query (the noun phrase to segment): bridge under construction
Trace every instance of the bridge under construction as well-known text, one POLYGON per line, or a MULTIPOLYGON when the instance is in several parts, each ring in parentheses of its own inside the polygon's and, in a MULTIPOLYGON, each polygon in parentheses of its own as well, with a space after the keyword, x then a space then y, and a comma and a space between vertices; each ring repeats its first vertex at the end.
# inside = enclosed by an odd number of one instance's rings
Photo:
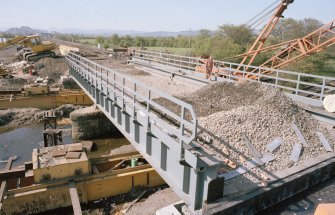
MULTIPOLYGON (((134 78, 118 72, 71 52, 66 57, 70 70, 70 74, 95 103, 141 154, 174 191, 182 198, 184 205, 180 206, 181 213, 198 214, 218 214, 255 213, 327 179, 333 175, 334 161, 332 142, 327 131, 317 126, 314 134, 307 134, 305 124, 315 123, 309 114, 303 115, 305 121, 301 124, 293 120, 287 127, 295 138, 288 144, 285 136, 269 136, 261 129, 256 129, 257 133, 239 132, 240 141, 245 145, 235 148, 221 136, 205 129, 211 128, 210 123, 215 123, 215 113, 211 115, 212 121, 206 124, 202 117, 197 118, 197 104, 191 104, 146 85, 134 78), (261 146, 254 140, 253 135, 266 136, 268 141, 261 146), (284 157, 278 152, 285 145, 290 145, 284 157), (250 177, 251 173, 256 176, 250 177)), ((216 86, 212 82, 223 83, 236 82, 237 88, 244 88, 243 84, 239 84, 243 78, 248 82, 261 82, 261 86, 270 86, 264 90, 279 89, 294 100, 303 104, 309 104, 304 108, 314 117, 328 124, 334 124, 334 115, 321 110, 323 98, 334 91, 334 78, 305 74, 273 69, 271 74, 260 73, 265 68, 255 67, 259 72, 252 72, 258 79, 247 79, 248 71, 237 72, 238 64, 218 61, 218 74, 210 81, 205 79, 203 74, 195 72, 195 67, 200 64, 200 59, 154 52, 137 50, 130 62, 147 68, 151 72, 197 85, 203 85, 216 86)), ((282 95, 274 94, 278 100, 282 99, 282 95)), ((269 119, 273 113, 268 112, 269 119)), ((286 103, 290 100, 280 100, 286 103)))

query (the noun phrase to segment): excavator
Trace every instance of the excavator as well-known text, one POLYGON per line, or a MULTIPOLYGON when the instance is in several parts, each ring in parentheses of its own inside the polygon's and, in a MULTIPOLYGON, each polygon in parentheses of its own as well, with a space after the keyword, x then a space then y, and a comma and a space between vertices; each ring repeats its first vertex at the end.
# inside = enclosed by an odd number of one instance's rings
POLYGON ((22 57, 28 61, 36 61, 42 58, 47 57, 54 57, 57 55, 53 51, 56 47, 54 43, 49 41, 42 41, 38 35, 34 35, 30 36, 18 36, 5 42, 0 43, 0 50, 4 48, 8 47, 12 45, 19 45, 19 46, 18 50, 22 57))

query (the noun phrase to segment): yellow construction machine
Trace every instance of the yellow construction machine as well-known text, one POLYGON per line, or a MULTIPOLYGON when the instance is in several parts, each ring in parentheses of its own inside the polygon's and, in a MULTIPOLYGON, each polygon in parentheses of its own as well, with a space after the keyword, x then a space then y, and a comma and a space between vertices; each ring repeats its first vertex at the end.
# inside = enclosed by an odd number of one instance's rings
POLYGON ((38 35, 33 35, 31 36, 18 36, 5 42, 0 43, 0 49, 5 48, 12 45, 19 45, 18 52, 22 57, 28 61, 36 61, 44 57, 54 57, 57 55, 53 51, 56 47, 54 43, 49 41, 42 41, 38 35))

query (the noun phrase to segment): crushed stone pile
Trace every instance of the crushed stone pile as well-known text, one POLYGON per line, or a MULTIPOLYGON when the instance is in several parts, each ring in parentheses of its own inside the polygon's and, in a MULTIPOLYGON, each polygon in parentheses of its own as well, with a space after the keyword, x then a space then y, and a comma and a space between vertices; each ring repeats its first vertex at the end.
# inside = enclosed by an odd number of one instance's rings
MULTIPOLYGON (((214 152, 224 160, 228 160, 234 163, 233 165, 219 167, 218 172, 220 174, 246 164, 246 161, 254 159, 252 155, 244 141, 242 134, 246 135, 254 147, 263 155, 270 155, 274 156, 275 160, 257 168, 253 168, 251 172, 243 175, 249 180, 258 180, 255 176, 284 169, 290 166, 290 157, 294 143, 301 143, 292 127, 292 123, 297 125, 309 146, 303 148, 299 160, 295 165, 299 164, 326 152, 319 139, 316 133, 319 131, 323 133, 333 148, 334 143, 327 129, 278 89, 259 83, 244 82, 242 83, 217 83, 208 85, 197 91, 185 97, 179 97, 184 101, 192 104, 198 117, 198 123, 201 130, 198 135, 200 144, 209 150, 214 152), (278 137, 283 138, 283 143, 271 154, 265 146, 278 137), (209 139, 211 143, 204 141, 209 139)), ((176 110, 175 106, 169 109, 176 110)), ((166 101, 160 101, 168 105, 166 101)), ((238 176, 236 180, 242 180, 238 176)))
POLYGON ((126 75, 133 76, 150 76, 150 73, 135 68, 134 65, 127 64, 128 57, 122 56, 117 59, 111 58, 104 60, 99 60, 97 63, 101 64, 105 66, 113 69, 119 72, 125 73, 126 75))
MULTIPOLYGON (((110 53, 111 52, 105 49, 100 49, 97 47, 96 47, 89 45, 78 43, 71 42, 62 40, 54 40, 52 41, 56 43, 56 45, 65 45, 73 47, 79 48, 80 53, 84 54, 87 57, 94 57, 98 56, 101 57, 108 56, 110 53)), ((59 49, 55 50, 58 51, 59 49)))
POLYGON ((0 79, 0 90, 21 90, 25 87, 23 86, 27 84, 31 82, 33 82, 29 79, 22 78, 18 77, 14 77, 16 78, 6 79, 0 79))
POLYGON ((68 67, 64 58, 43 58, 41 59, 35 63, 35 70, 38 71, 38 75, 43 78, 44 78, 48 77, 51 84, 52 83, 59 81, 61 76, 66 74, 68 70, 68 67))
MULTIPOLYGON (((127 58, 123 56, 116 59, 111 58, 107 60, 100 60, 96 62, 107 67, 114 69, 114 70, 129 76, 131 76, 135 79, 145 84, 156 88, 163 92, 165 92, 171 95, 178 96, 183 96, 184 94, 191 93, 199 89, 199 87, 176 80, 172 80, 167 77, 158 76, 156 75, 152 75, 149 73, 138 68, 133 65, 126 64, 127 58)), ((147 94, 144 92, 140 92, 144 95, 147 94)), ((152 97, 156 97, 154 94, 152 97)), ((132 88, 132 86, 127 86, 132 88)))

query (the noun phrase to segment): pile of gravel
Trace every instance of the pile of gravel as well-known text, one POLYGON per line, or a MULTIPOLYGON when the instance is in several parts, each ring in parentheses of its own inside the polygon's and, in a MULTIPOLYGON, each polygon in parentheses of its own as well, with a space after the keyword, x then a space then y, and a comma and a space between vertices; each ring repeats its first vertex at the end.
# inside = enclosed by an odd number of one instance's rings
POLYGON ((124 145, 122 146, 111 150, 110 155, 117 155, 129 153, 136 152, 137 150, 130 144, 128 145, 124 145))
POLYGON ((1 79, 0 77, 0 90, 22 90, 24 87, 24 85, 29 83, 31 81, 23 78, 19 78, 3 79, 1 79))
POLYGON ((128 57, 125 57, 123 56, 117 59, 111 58, 104 60, 100 60, 96 62, 105 66, 113 69, 117 71, 125 74, 131 76, 150 76, 150 73, 146 72, 142 70, 138 69, 135 68, 134 65, 127 64, 128 57))
POLYGON ((68 67, 66 63, 65 58, 50 58, 46 57, 48 58, 43 58, 38 61, 35 64, 35 68, 37 72, 38 70, 38 75, 43 78, 44 78, 48 77, 51 84, 52 83, 59 81, 61 76, 66 74, 68 70, 68 67))
MULTIPOLYGON (((96 62, 116 71, 129 76, 147 85, 158 89, 161 91, 174 96, 182 96, 186 94, 191 93, 199 89, 199 87, 176 80, 172 80, 167 77, 152 75, 149 73, 138 68, 133 65, 126 64, 127 57, 121 57, 117 59, 111 58, 104 60, 100 60, 96 62)), ((141 91, 141 87, 137 87, 137 88, 143 96, 148 93, 145 91, 141 91)), ((128 87, 133 88, 133 85, 129 84, 128 87)), ((154 98, 159 96, 154 95, 150 95, 154 98)))
MULTIPOLYGON (((241 135, 245 134, 258 151, 263 155, 268 154, 275 156, 275 160, 266 164, 261 167, 253 169, 253 172, 258 175, 262 172, 271 172, 287 168, 290 162, 290 157, 293 145, 300 142, 292 127, 292 123, 296 124, 310 147, 304 147, 297 165, 326 152, 316 134, 317 130, 323 132, 333 147, 334 143, 329 134, 327 129, 320 125, 318 121, 298 106, 289 98, 277 89, 272 87, 257 83, 243 82, 245 83, 219 83, 211 84, 201 89, 190 96, 181 98, 187 102, 191 103, 195 109, 202 132, 199 133, 199 140, 212 140, 211 144, 205 143, 200 141, 203 146, 210 150, 216 152, 224 161, 228 159, 236 164, 236 166, 245 165, 247 160, 253 159, 241 135), (271 154, 266 148, 266 145, 278 137, 282 138, 284 141, 280 147, 271 154)), ((228 171, 232 169, 228 166, 223 166, 223 170, 228 171)), ((250 179, 255 179, 249 173, 250 179)))

